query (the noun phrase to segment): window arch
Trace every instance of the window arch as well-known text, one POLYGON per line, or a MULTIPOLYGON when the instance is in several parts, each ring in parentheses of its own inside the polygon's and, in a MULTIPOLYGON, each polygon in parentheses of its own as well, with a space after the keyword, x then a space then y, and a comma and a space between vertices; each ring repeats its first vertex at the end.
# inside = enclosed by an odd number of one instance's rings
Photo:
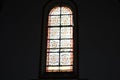
POLYGON ((44 6, 43 7, 43 20, 42 30, 41 34, 42 34, 41 38, 40 53, 40 69, 39 73, 40 73, 39 77, 42 78, 73 78, 78 77, 79 70, 78 61, 78 37, 77 16, 77 8, 75 5, 75 3, 70 0, 51 0, 44 6))

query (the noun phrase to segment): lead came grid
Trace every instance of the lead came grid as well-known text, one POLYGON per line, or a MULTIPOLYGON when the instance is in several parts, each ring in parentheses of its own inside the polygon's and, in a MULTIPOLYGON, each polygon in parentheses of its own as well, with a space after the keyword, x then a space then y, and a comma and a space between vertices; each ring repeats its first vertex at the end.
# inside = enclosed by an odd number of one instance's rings
POLYGON ((47 46, 47 57, 46 68, 46 72, 69 72, 73 71, 73 22, 72 18, 73 20, 72 11, 67 7, 56 7, 52 9, 48 17, 48 29, 47 46))

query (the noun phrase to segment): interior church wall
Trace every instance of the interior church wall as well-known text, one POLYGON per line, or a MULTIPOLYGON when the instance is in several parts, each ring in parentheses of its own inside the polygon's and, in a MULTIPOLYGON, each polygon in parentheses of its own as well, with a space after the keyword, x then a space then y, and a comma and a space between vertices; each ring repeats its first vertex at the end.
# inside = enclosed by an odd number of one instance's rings
MULTIPOLYGON (((119 43, 119 39, 120 13, 120 9, 119 2, 117 2, 113 0, 72 0, 75 2, 78 7, 78 17, 79 23, 78 21, 79 33, 79 61, 80 71, 79 69, 80 74, 79 77, 82 78, 88 78, 88 80, 118 80, 120 79, 119 74, 120 76, 120 61, 119 46, 118 41, 119 43)), ((0 30, 1 34, 0 43, 1 48, 0 52, 2 61, 1 63, 2 69, 2 80, 21 80, 34 79, 38 78, 39 68, 39 62, 40 44, 42 33, 41 34, 42 21, 42 17, 43 5, 48 1, 46 0, 4 0, 6 1, 1 1, 0 16, 0 30)))

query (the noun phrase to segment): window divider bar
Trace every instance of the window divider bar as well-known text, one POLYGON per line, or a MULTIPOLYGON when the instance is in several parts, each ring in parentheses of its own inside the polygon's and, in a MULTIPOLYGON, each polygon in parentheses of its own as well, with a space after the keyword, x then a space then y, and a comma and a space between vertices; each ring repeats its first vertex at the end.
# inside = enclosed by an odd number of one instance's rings
POLYGON ((48 26, 48 28, 51 28, 54 27, 52 28, 57 27, 73 27, 73 25, 61 25, 59 26, 48 26))
POLYGON ((60 14, 54 15, 56 14, 53 15, 49 14, 49 16, 61 16, 59 15, 63 16, 68 15, 70 16, 74 14, 60 14))
POLYGON ((62 48, 46 48, 49 49, 73 49, 73 47, 64 47, 62 48))
MULTIPOLYGON (((59 36, 60 34, 59 40, 60 38, 59 45, 59 67, 60 65, 60 54, 61 48, 60 50, 61 44, 61 0, 60 1, 60 29, 59 36)), ((59 70, 60 72, 60 67, 59 70)))
POLYGON ((46 65, 46 67, 60 67, 67 66, 65 67, 70 66, 74 66, 72 65, 46 65))
POLYGON ((46 39, 49 40, 73 40, 73 38, 59 38, 57 39, 46 39))

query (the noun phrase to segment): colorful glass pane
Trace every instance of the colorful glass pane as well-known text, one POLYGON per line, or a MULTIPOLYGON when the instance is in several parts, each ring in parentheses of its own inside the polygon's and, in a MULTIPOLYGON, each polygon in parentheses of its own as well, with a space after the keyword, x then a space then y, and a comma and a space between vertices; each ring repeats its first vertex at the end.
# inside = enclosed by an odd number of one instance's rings
POLYGON ((59 35, 60 31, 60 28, 59 27, 57 28, 48 28, 48 39, 58 39, 60 34, 59 35))
POLYGON ((59 53, 47 53, 47 57, 48 55, 47 59, 48 65, 58 65, 59 63, 59 53))
POLYGON ((61 38, 72 38, 73 36, 73 28, 71 27, 62 27, 61 30, 61 38))
POLYGON ((60 65, 72 65, 73 63, 73 57, 72 53, 61 53, 60 56, 60 65))
POLYGON ((60 24, 60 16, 49 16, 49 19, 48 26, 59 26, 60 24))

